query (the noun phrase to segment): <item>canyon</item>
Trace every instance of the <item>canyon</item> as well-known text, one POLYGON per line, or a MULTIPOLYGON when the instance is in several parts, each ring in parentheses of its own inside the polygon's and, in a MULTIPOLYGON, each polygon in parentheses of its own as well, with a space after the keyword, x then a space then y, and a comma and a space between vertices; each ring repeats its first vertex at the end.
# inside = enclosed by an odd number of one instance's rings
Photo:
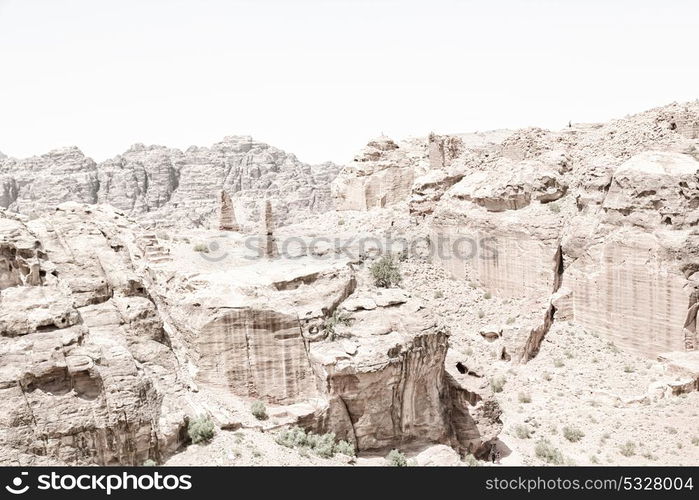
POLYGON ((699 102, 672 104, 601 124, 571 124, 558 132, 535 128, 427 136, 396 141, 384 136, 373 139, 346 165, 301 163, 295 156, 247 137, 228 137, 208 148, 175 149, 140 145, 98 164, 73 147, 22 160, 0 156, 0 255, 0 462, 7 464, 117 464, 228 465, 381 464, 389 450, 402 450, 417 465, 509 464, 534 466, 552 462, 539 450, 542 443, 558 448, 569 464, 696 464, 699 457, 696 423, 699 398, 699 232, 699 102), (330 433, 354 447, 358 457, 309 457, 279 445, 273 436, 295 425, 318 434, 330 433), (188 423, 202 416, 212 419, 217 433, 210 444, 190 444, 188 423), (396 265, 401 278, 388 284, 376 281, 376 265, 388 257, 396 265), (268 416, 261 420, 251 413, 252 403, 264 403, 268 416), (581 439, 567 439, 570 428, 585 429, 581 439))

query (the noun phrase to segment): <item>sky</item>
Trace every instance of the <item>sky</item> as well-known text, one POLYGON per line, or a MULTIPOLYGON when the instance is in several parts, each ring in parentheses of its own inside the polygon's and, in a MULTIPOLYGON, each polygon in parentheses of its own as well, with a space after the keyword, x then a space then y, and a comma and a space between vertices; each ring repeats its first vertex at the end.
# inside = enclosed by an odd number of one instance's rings
POLYGON ((15 158, 41 154, 58 147, 77 145, 97 162, 115 156, 137 142, 183 148, 209 145, 228 135, 247 135, 289 151, 305 162, 347 162, 371 138, 383 133, 393 138, 530 126, 558 129, 572 122, 604 121, 675 101, 687 101, 699 98, 699 64, 698 59, 699 3, 694 0, 630 1, 479 0, 254 0, 138 1, 0 0, 0 151, 15 158))

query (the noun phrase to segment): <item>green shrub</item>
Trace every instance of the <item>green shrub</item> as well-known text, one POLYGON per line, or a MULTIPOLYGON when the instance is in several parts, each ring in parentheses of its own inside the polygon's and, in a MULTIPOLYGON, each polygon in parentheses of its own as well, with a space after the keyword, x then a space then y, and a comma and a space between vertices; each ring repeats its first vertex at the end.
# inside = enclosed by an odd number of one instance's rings
POLYGON ((514 317, 508 317, 506 324, 510 325, 514 323, 516 320, 516 318, 514 317))
POLYGON ((276 443, 289 448, 304 447, 308 446, 308 442, 306 433, 301 427, 291 427, 293 428, 286 429, 278 433, 275 438, 276 443))
POLYGON ((619 447, 619 450, 622 455, 626 457, 630 457, 635 455, 636 453, 636 447, 634 443, 630 441, 627 441, 627 442, 619 447))
POLYGON ((345 224, 345 220, 343 219, 339 219, 338 221, 338 225, 343 225, 345 224))
POLYGON ((406 467, 408 464, 407 459, 405 455, 399 451, 393 448, 385 458, 387 466, 400 467, 406 467))
POLYGON ((565 365, 563 361, 562 360, 557 358, 557 359, 554 360, 554 365, 556 368, 560 368, 564 366, 565 365))
POLYGON ((560 209, 561 210, 559 205, 555 203, 549 203, 548 206, 551 212, 556 214, 560 213, 560 209))
POLYGON ((570 426, 564 426, 562 430, 564 436, 568 441, 572 442, 576 442, 580 441, 585 434, 580 430, 574 427, 570 426))
POLYGON ((440 299, 444 297, 444 296, 443 292, 438 290, 434 294, 434 298, 436 299, 440 299))
POLYGON ((480 462, 476 459, 474 455, 470 454, 469 454, 464 457, 463 461, 465 462, 467 466, 471 467, 475 467, 480 466, 480 462))
POLYGON ((317 436, 317 439, 314 440, 312 447, 316 454, 322 458, 329 458, 334 456, 335 450, 335 433, 326 433, 326 434, 317 436))
POLYGON ((478 318, 481 319, 485 317, 485 312, 483 310, 479 310, 477 314, 478 314, 478 318))
POLYGON ((336 336, 336 327, 339 325, 343 325, 347 326, 351 324, 351 316, 339 310, 338 307, 329 318, 325 319, 323 324, 323 328, 326 334, 327 338, 331 341, 335 340, 336 336))
POLYGON ((152 467, 157 465, 155 461, 151 459, 147 459, 143 464, 144 467, 152 467))
POLYGON ((531 437, 532 431, 531 429, 528 425, 522 424, 515 426, 514 432, 515 430, 515 435, 520 439, 528 439, 531 437))
POLYGON ((211 419, 207 416, 201 416, 189 421, 188 428, 188 436, 194 444, 206 442, 210 441, 213 437, 215 428, 211 419))
POLYGON ((525 392, 520 392, 518 395, 518 401, 521 403, 531 403, 532 399, 530 394, 525 392))
POLYGON ((489 292, 485 292, 483 296, 484 298, 488 300, 492 298, 492 294, 489 292))
POLYGON ((502 392, 505 384, 506 383, 506 379, 504 375, 497 375, 491 379, 490 385, 492 390, 497 393, 502 392))
POLYGON ((402 280, 398 263, 390 256, 385 255, 371 265, 370 272, 374 280, 374 286, 386 288, 400 284, 402 280))
POLYGON ((352 444, 343 440, 341 440, 336 443, 335 448, 335 453, 338 453, 353 457, 356 455, 356 450, 352 444))
POLYGON ((562 465, 565 461, 563 456, 561 452, 556 448, 546 439, 542 439, 538 441, 535 447, 535 455, 539 458, 550 464, 557 465, 562 465))
POLYGON ((309 449, 322 458, 328 458, 332 457, 337 453, 341 453, 350 456, 355 456, 355 449, 349 442, 342 440, 336 442, 336 437, 334 433, 328 433, 321 435, 305 431, 297 426, 280 431, 275 437, 275 442, 280 445, 290 448, 298 448, 300 453, 308 453, 309 449))
POLYGON ((265 404, 261 401, 254 401, 251 405, 251 412, 254 417, 258 420, 266 420, 268 417, 265 404))
POLYGON ((196 252, 207 253, 210 251, 209 250, 208 246, 202 243, 199 243, 194 245, 193 250, 196 252))

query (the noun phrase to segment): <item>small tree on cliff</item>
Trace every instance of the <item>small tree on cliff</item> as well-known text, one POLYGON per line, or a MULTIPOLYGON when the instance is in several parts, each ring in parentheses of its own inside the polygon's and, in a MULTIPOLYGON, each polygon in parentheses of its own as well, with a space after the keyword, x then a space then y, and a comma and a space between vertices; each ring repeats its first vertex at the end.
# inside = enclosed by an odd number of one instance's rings
POLYGON ((388 255, 385 255, 373 263, 370 268, 370 271, 374 280, 374 284, 378 287, 388 288, 392 286, 397 286, 402 280, 402 279, 398 262, 392 257, 388 255))

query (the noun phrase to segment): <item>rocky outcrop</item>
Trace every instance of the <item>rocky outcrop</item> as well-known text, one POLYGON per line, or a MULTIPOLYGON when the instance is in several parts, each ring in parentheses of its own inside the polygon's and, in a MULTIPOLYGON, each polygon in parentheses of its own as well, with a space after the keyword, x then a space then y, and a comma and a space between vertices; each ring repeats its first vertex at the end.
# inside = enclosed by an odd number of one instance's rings
POLYGON ((696 346, 696 331, 688 334, 685 325, 696 295, 696 283, 690 278, 699 263, 692 249, 697 247, 696 227, 699 203, 699 162, 688 155, 663 152, 647 152, 632 157, 615 170, 609 191, 603 203, 597 227, 589 228, 590 232, 581 236, 582 231, 572 232, 564 248, 575 246, 565 279, 572 293, 574 319, 581 324, 606 335, 620 346, 645 354, 654 355, 664 351, 684 350, 696 346))
POLYGON ((209 148, 191 147, 185 151, 159 146, 135 145, 122 154, 98 164, 73 147, 22 160, 0 158, 0 207, 28 215, 43 214, 65 201, 109 204, 151 226, 216 227, 218 223, 218 194, 223 190, 234 194, 240 205, 240 222, 253 226, 263 211, 260 200, 269 195, 285 204, 287 210, 278 218, 278 223, 285 224, 315 213, 323 212, 331 207, 329 184, 337 173, 337 167, 329 163, 313 166, 301 162, 294 156, 249 137, 228 137, 209 148))
POLYGON ((331 430, 354 443, 361 450, 383 450, 411 444, 447 443, 464 452, 475 453, 500 431, 499 419, 479 415, 484 403, 461 387, 446 374, 444 365, 448 344, 448 334, 438 328, 434 317, 417 301, 396 289, 376 292, 357 292, 339 307, 349 315, 348 324, 337 327, 332 339, 311 343, 310 359, 329 405, 318 424, 321 431, 331 430))
POLYGON ((397 144, 387 137, 383 136, 369 142, 365 148, 355 157, 353 162, 343 167, 338 176, 332 183, 332 194, 334 205, 337 210, 367 210, 373 208, 389 206, 408 197, 416 174, 416 169, 425 168, 424 152, 425 146, 419 142, 405 142, 397 144))
POLYGON ((178 378, 179 370, 156 309, 136 271, 132 259, 140 258, 123 216, 109 209, 90 209, 75 205, 63 205, 49 217, 26 221, 4 212, 0 213, 0 238, 9 275, 4 278, 0 298, 0 392, 3 400, 0 422, 0 462, 5 463, 67 463, 140 464, 149 457, 158 460, 175 451, 181 442, 180 431, 184 424, 184 415, 174 402, 182 388, 178 378), (30 280, 35 268, 39 278, 30 280))
POLYGON ((220 198, 220 205, 219 230, 224 231, 239 231, 240 229, 235 214, 233 203, 229 195, 225 191, 221 191, 220 198))
POLYGON ((603 334, 619 346, 651 357, 665 351, 696 349, 696 329, 691 326, 696 315, 696 281, 692 276, 697 270, 695 229, 699 204, 699 163, 694 154, 695 124, 699 111, 695 105, 673 105, 601 126, 575 128, 557 133, 535 129, 513 133, 499 144, 491 145, 489 153, 468 148, 451 162, 459 166, 459 176, 441 169, 429 172, 414 184, 411 211, 431 215, 432 244, 439 249, 433 253, 436 262, 458 277, 470 276, 494 295, 532 300, 532 312, 544 309, 543 319, 532 325, 530 335, 516 335, 525 342, 516 349, 527 359, 537 352, 539 344, 554 319, 571 320, 603 334))

